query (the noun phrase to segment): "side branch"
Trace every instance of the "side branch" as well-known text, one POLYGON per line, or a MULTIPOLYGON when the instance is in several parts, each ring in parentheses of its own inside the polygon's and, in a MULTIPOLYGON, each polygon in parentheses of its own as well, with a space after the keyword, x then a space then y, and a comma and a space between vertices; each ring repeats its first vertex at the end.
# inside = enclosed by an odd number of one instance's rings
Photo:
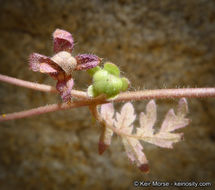
POLYGON ((35 90, 46 92, 50 92, 54 93, 58 92, 55 90, 57 89, 53 87, 48 85, 35 83, 15 78, 0 74, 0 81, 6 82, 12 84, 23 87, 28 88, 35 90))
POLYGON ((8 114, 1 114, 0 117, 0 122, 5 121, 24 118, 27 117, 29 117, 46 113, 69 109, 79 107, 92 105, 90 104, 102 104, 106 102, 104 99, 104 97, 99 97, 97 98, 84 100, 80 101, 76 101, 71 103, 63 103, 48 105, 35 108, 24 111, 17 112, 8 114))

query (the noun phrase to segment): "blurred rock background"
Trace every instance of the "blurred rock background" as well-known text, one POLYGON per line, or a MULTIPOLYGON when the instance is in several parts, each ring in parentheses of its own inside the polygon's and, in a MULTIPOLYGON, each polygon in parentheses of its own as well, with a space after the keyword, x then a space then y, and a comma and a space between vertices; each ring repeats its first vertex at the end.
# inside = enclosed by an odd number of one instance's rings
MULTIPOLYGON (((28 69, 28 57, 30 53, 37 52, 46 55, 52 55, 52 32, 57 28, 65 29, 72 33, 75 40, 75 46, 74 55, 78 53, 93 53, 117 64, 132 83, 131 90, 165 88, 196 87, 214 87, 215 79, 215 2, 210 0, 167 0, 157 1, 120 0, 116 1, 106 0, 94 0, 90 1, 78 0, 0 0, 0 73, 26 80, 55 85, 49 76, 38 73, 34 73, 28 69)), ((23 119, 5 122, 0 124, 0 190, 25 190, 91 189, 95 190, 106 189, 134 189, 133 180, 150 181, 156 180, 163 181, 178 181, 215 182, 215 99, 211 98, 189 100, 191 124, 186 128, 181 130, 185 135, 185 140, 175 145, 173 150, 163 149, 144 143, 144 150, 150 163, 151 170, 149 174, 143 174, 134 166, 129 163, 119 138, 114 137, 110 148, 100 157, 97 152, 97 145, 99 137, 99 127, 94 124, 87 108, 81 108, 64 111, 23 119)), ((57 96, 18 87, 0 82, 0 110, 1 114, 33 108, 42 105, 53 103, 61 100, 57 96)), ((159 125, 168 109, 177 105, 177 99, 157 101, 159 112, 159 125)), ((76 81, 75 88, 85 90, 90 83, 90 77, 84 72, 79 72, 74 75, 76 81)), ((146 101, 134 103, 137 114, 145 109, 146 101)), ((205 189, 212 189, 215 187, 209 187, 205 189)), ((180 189, 175 187, 170 189, 180 189)))

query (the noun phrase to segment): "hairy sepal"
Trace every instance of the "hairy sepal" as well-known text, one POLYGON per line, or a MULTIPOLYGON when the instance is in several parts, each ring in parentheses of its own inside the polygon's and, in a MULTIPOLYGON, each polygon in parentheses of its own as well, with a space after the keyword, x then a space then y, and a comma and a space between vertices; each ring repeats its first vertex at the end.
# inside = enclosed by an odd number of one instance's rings
POLYGON ((56 87, 56 88, 60 94, 63 101, 66 102, 70 102, 71 100, 71 91, 73 87, 74 83, 74 80, 71 78, 66 79, 68 80, 59 81, 57 82, 56 87))
POLYGON ((73 49, 74 45, 74 41, 72 35, 68 32, 64 30, 60 29, 56 29, 53 34, 54 48, 54 52, 56 53, 62 51, 67 51, 71 53, 73 49))
POLYGON ((63 70, 52 60, 50 59, 52 58, 47 57, 47 56, 36 53, 32 53, 29 57, 29 66, 32 71, 37 72, 52 74, 58 73, 58 72, 63 70))
POLYGON ((78 64, 76 68, 76 70, 88 70, 96 67, 100 64, 102 59, 95 55, 91 54, 80 54, 75 57, 77 61, 77 65, 78 64))

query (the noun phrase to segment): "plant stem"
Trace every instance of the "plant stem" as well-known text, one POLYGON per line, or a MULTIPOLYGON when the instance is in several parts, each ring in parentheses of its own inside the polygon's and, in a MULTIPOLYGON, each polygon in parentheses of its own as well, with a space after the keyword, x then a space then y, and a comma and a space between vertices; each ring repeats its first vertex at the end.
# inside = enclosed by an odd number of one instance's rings
MULTIPOLYGON (((55 87, 43 84, 39 84, 34 82, 31 82, 15 78, 0 74, 0 81, 6 82, 11 84, 23 87, 28 88, 35 90, 46 92, 58 93, 58 92, 55 87)), ((83 99, 87 99, 90 97, 88 97, 86 92, 76 90, 72 90, 71 93, 72 96, 78 98, 83 99)))
MULTIPOLYGON (((184 98, 182 97, 189 98, 200 98, 215 97, 215 88, 182 88, 180 89, 162 89, 150 90, 134 91, 136 92, 129 91, 121 93, 114 99, 110 100, 106 100, 106 102, 114 102, 133 101, 137 101, 149 99, 159 99, 178 98, 184 98)), ((86 92, 76 90, 72 90, 71 92, 72 96, 79 98, 88 100, 91 99, 87 94, 86 92)))
MULTIPOLYGON (((55 104, 36 108, 25 111, 17 112, 9 114, 3 114, 0 117, 0 121, 3 121, 28 117, 45 113, 68 109, 77 107, 95 105, 103 104, 109 102, 117 102, 132 101, 136 101, 148 99, 157 99, 176 98, 180 98, 184 97, 189 98, 198 98, 211 97, 215 97, 215 88, 184 88, 180 89, 167 89, 147 90, 132 92, 125 92, 118 95, 118 97, 112 100, 106 100, 104 96, 100 96, 95 98, 88 97, 87 93, 82 91, 74 90, 71 91, 72 96, 83 100, 75 101, 69 104, 64 103, 60 104, 55 104)), ((56 93, 57 92, 55 88, 49 85, 39 84, 10 77, 0 74, 0 81, 7 82, 11 84, 46 92, 52 92, 56 93)))
MULTIPOLYGON (((117 98, 113 100, 114 102, 127 101, 135 100, 154 99, 177 98, 185 97, 188 98, 212 97, 215 97, 215 88, 183 88, 179 89, 165 89, 147 90, 132 92, 125 92, 120 94, 117 98)), ((19 79, 0 74, 0 81, 1 81, 20 86, 46 92, 52 92, 57 93, 57 92, 56 88, 48 85, 40 84, 19 79)), ((84 99, 90 99, 87 95, 87 93, 82 91, 74 90, 72 90, 71 93, 73 97, 84 99)))
POLYGON ((26 81, 19 79, 7 76, 0 74, 0 81, 6 82, 12 84, 23 87, 28 88, 35 90, 46 92, 50 92, 54 93, 58 92, 55 90, 57 89, 53 87, 48 85, 35 83, 33 82, 26 81))
MULTIPOLYGON (((191 98, 204 97, 215 97, 215 88, 195 88, 191 89, 187 88, 189 89, 171 89, 149 90, 139 91, 133 92, 129 92, 121 93, 116 99, 110 101, 112 102, 119 102, 139 100, 150 99, 156 98, 154 99, 174 98, 187 97, 191 98)), ((64 103, 60 104, 55 104, 41 107, 25 111, 18 112, 9 114, 2 114, 2 116, 0 116, 0 122, 3 121, 28 117, 45 113, 68 109, 77 107, 93 105, 93 104, 97 105, 106 103, 111 102, 107 100, 102 96, 95 98, 89 98, 85 92, 79 91, 73 91, 76 95, 83 98, 85 100, 81 100, 73 102, 69 104, 64 103)))
MULTIPOLYGON (((182 88, 180 89, 165 89, 147 90, 137 91, 133 92, 129 91, 121 93, 114 99, 110 100, 106 100, 106 102, 114 102, 133 101, 137 101, 149 99, 159 99, 178 98, 184 98, 182 97, 189 98, 198 98, 215 97, 215 88, 182 88)), ((90 99, 85 92, 75 90, 74 95, 75 96, 79 97, 78 96, 79 92, 83 99, 90 99)), ((72 89, 72 94, 73 96, 73 91, 72 89)))
POLYGON ((60 110, 68 109, 68 105, 65 103, 61 104, 55 104, 43 106, 36 108, 24 111, 12 113, 10 114, 2 114, 0 117, 0 122, 3 121, 11 120, 15 119, 19 119, 32 116, 37 115, 43 114, 45 113, 52 112, 60 110))
POLYGON ((92 99, 90 98, 89 97, 86 92, 77 90, 71 90, 71 93, 72 97, 78 98, 81 99, 92 99))
POLYGON ((87 106, 93 104, 101 104, 105 102, 104 97, 98 97, 98 98, 83 100, 77 101, 70 103, 64 103, 48 105, 35 108, 24 111, 16 112, 8 114, 1 114, 0 118, 0 122, 5 121, 24 118, 27 117, 29 117, 46 113, 69 109, 77 107, 87 106))
POLYGON ((215 88, 182 88, 180 89, 161 89, 151 90, 147 90, 132 92, 125 92, 120 94, 114 101, 115 102, 138 100, 151 99, 158 99, 177 98, 183 98, 181 97, 190 98, 198 98, 215 97, 215 88))
MULTIPOLYGON (((138 136, 133 134, 129 134, 122 132, 116 128, 112 126, 107 124, 102 118, 97 109, 96 103, 99 104, 105 103, 104 102, 104 97, 98 97, 100 98, 96 98, 89 101, 90 100, 77 101, 69 104, 65 103, 48 105, 39 107, 24 111, 12 113, 10 114, 2 114, 0 117, 0 122, 5 121, 17 119, 34 116, 47 113, 52 112, 63 110, 65 110, 73 108, 85 106, 89 106, 93 116, 95 117, 95 119, 99 121, 102 125, 107 127, 111 129, 112 131, 118 135, 123 136, 130 137, 138 139, 142 139, 149 140, 153 137, 147 136, 138 136)), ((167 139, 165 140, 171 140, 173 139, 166 138, 167 139)), ((157 139, 159 140, 159 136, 157 139)), ((164 138, 161 139, 166 139, 164 138)))

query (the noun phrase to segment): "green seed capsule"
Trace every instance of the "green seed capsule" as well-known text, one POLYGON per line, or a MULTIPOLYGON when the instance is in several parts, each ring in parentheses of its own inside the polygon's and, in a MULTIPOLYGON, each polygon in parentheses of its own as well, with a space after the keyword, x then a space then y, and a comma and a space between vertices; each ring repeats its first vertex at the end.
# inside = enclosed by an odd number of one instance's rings
POLYGON ((104 68, 102 69, 99 67, 90 70, 89 74, 93 75, 93 85, 89 86, 88 89, 88 95, 94 97, 95 97, 101 94, 106 94, 107 97, 110 98, 116 97, 121 91, 126 91, 129 85, 129 83, 128 79, 123 77, 122 79, 120 76, 120 71, 118 67, 112 63, 108 62, 104 64, 104 68))
POLYGON ((92 76, 98 71, 102 69, 98 66, 95 67, 91 69, 88 69, 87 72, 92 76))
POLYGON ((130 84, 129 80, 127 78, 123 77, 122 79, 121 77, 122 83, 122 91, 126 91, 128 88, 130 84))
POLYGON ((114 64, 110 62, 106 62, 104 65, 104 70, 108 71, 109 73, 119 77, 120 75, 120 71, 118 67, 114 64))
POLYGON ((103 93, 107 95, 108 97, 113 96, 117 94, 121 91, 122 85, 122 80, 120 78, 110 74, 109 74, 103 78, 105 80, 102 80, 94 81, 93 86, 93 90, 94 88, 95 93, 99 94, 103 94, 103 93))
POLYGON ((108 71, 106 71, 102 69, 102 70, 97 71, 93 76, 93 82, 99 81, 103 81, 107 79, 105 78, 107 78, 109 74, 108 71))

